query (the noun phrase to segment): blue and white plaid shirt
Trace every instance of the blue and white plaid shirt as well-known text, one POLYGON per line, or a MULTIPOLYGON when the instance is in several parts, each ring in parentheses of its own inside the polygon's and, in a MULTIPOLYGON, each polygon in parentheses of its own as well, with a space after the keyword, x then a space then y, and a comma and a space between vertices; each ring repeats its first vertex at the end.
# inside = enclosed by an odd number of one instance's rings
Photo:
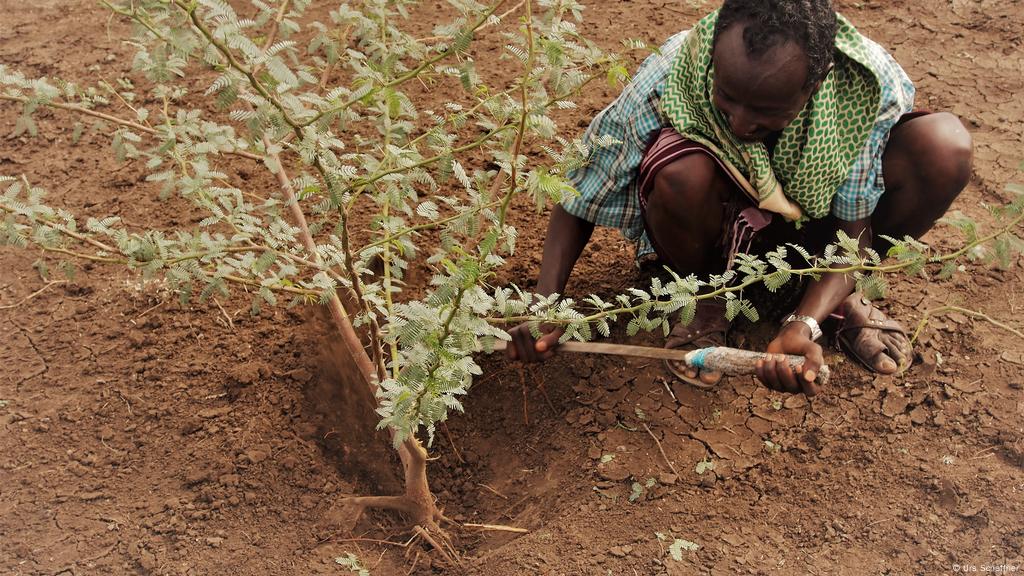
MULTIPOLYGON (((620 96, 594 118, 584 135, 584 141, 590 144, 598 137, 611 136, 623 143, 595 150, 587 165, 568 175, 580 195, 563 203, 566 212, 598 225, 619 228, 627 238, 636 242, 638 258, 654 252, 644 230, 637 192, 639 167, 646 147, 662 128, 670 125, 660 112, 660 101, 667 75, 688 31, 673 35, 660 49, 660 53, 649 56, 620 96)), ((913 84, 898 63, 879 45, 865 38, 874 69, 880 79, 881 103, 877 119, 864 148, 852 166, 847 181, 839 187, 832 203, 832 214, 844 221, 854 221, 871 216, 885 188, 882 171, 882 157, 892 129, 901 116, 912 111, 915 92, 913 84)))

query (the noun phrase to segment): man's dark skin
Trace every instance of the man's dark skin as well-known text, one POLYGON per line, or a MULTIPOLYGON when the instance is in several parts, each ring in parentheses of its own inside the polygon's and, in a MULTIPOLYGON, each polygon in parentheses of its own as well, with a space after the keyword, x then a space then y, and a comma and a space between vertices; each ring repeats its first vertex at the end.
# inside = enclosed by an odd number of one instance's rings
MULTIPOLYGON (((849 223, 830 217, 826 225, 833 231, 840 230, 884 254, 889 246, 880 236, 920 238, 943 215, 971 177, 972 139, 957 117, 947 113, 935 113, 910 119, 893 129, 882 159, 885 192, 871 217, 849 223)), ((713 104, 727 120, 734 135, 745 141, 765 141, 774 137, 798 115, 819 85, 807 86, 807 55, 797 43, 785 42, 760 55, 748 55, 741 37, 745 23, 736 23, 722 32, 713 51, 714 80, 713 104)), ((689 154, 662 169, 655 178, 646 213, 648 227, 656 245, 667 248, 662 256, 680 275, 719 273, 726 267, 718 249, 726 203, 740 193, 712 159, 703 154, 689 154)), ((801 321, 786 324, 766 349, 777 356, 758 363, 757 379, 774 390, 813 396, 821 391, 813 381, 823 361, 822 347, 810 339, 811 329, 801 321), (782 354, 804 355, 805 363, 794 371, 782 360, 782 354)), ((594 226, 556 206, 550 219, 536 292, 543 294, 563 293, 571 271, 591 236, 594 226)), ((794 313, 822 321, 852 293, 855 285, 848 275, 828 273, 808 287, 794 313)), ((525 323, 512 329, 508 357, 532 362, 553 356, 562 330, 544 326, 543 335, 535 341, 525 323)), ((879 331, 876 355, 867 363, 877 372, 890 375, 909 363, 910 347, 906 335, 879 331)), ((721 375, 704 373, 698 376, 707 383, 717 382, 721 375)), ((686 376, 697 377, 698 373, 691 369, 686 376)))

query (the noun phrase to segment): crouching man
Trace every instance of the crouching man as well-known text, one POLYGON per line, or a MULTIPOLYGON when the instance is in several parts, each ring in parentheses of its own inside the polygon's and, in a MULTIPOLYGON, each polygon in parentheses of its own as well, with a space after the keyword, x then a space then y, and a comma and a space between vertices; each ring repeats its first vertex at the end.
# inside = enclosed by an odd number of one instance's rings
MULTIPOLYGON (((536 291, 543 294, 561 293, 596 224, 617 227, 636 244, 638 260, 655 260, 682 275, 722 273, 737 252, 793 241, 814 250, 835 239, 839 230, 884 254, 889 246, 881 236, 921 238, 944 213, 970 180, 973 142, 960 121, 952 114, 913 111, 914 87, 903 70, 883 48, 860 34, 827 0, 725 0, 724 5, 689 29, 670 38, 659 53, 648 58, 622 94, 593 120, 584 138, 613 135, 621 144, 596 151, 589 164, 569 176, 581 195, 556 207, 551 214, 536 291)), ((772 356, 758 366, 758 379, 778 391, 818 394, 814 378, 823 361, 819 324, 832 313, 842 317, 836 339, 847 353, 871 371, 891 375, 910 364, 911 348, 906 330, 855 291, 851 277, 828 273, 808 285, 766 350, 772 354, 802 354, 807 360, 795 371, 772 356)), ((702 300, 691 324, 674 326, 666 347, 683 348, 723 345, 728 327, 721 304, 702 300)), ((530 362, 551 357, 563 332, 547 326, 536 341, 525 324, 512 329, 508 357, 530 362)), ((707 389, 721 377, 668 362, 668 369, 678 378, 707 389)))

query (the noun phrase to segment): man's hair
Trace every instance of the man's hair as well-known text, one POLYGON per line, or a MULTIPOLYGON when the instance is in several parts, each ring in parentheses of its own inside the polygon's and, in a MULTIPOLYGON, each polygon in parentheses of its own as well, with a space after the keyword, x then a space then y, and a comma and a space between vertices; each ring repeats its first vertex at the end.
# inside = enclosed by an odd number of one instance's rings
POLYGON ((743 38, 747 54, 753 56, 763 55, 772 48, 793 40, 808 56, 808 75, 804 88, 809 88, 825 78, 832 64, 837 26, 837 19, 831 0, 725 0, 720 10, 713 38, 716 43, 721 33, 733 24, 746 23, 743 38))

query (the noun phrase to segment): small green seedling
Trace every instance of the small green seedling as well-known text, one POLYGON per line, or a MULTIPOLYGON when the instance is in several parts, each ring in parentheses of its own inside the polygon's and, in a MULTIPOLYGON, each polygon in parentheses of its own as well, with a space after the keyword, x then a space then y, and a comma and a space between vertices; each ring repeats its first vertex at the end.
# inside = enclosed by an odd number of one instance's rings
POLYGON ((715 462, 706 458, 699 462, 698 462, 695 468, 695 472, 699 475, 703 475, 706 471, 710 471, 715 469, 715 462))
POLYGON ((348 569, 349 571, 357 576, 370 576, 370 572, 366 568, 362 566, 360 559, 354 554, 350 553, 347 553, 343 556, 334 558, 336 563, 348 569))
POLYGON ((677 537, 669 547, 669 554, 672 559, 676 561, 682 561, 684 551, 692 552, 697 550, 701 547, 693 542, 683 539, 678 539, 677 537))
POLYGON ((647 490, 654 487, 657 483, 657 480, 653 478, 648 478, 644 484, 637 482, 632 483, 631 489, 631 493, 629 497, 629 502, 635 502, 643 498, 647 490))

